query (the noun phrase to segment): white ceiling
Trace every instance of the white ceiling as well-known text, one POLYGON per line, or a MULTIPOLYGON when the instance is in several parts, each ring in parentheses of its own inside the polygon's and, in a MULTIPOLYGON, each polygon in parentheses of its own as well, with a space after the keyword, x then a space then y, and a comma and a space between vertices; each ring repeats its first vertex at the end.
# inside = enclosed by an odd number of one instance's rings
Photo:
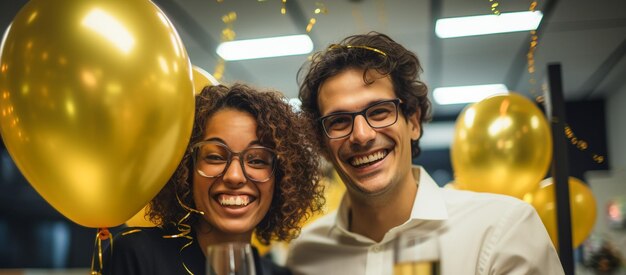
MULTIPOLYGON (((172 20, 181 36, 193 63, 212 73, 217 62, 215 50, 220 41, 220 34, 225 25, 220 18, 232 10, 238 14, 234 26, 237 39, 246 39, 306 33, 305 28, 310 18, 314 16, 318 20, 310 34, 317 51, 351 34, 368 32, 373 30, 385 33, 417 53, 424 66, 424 79, 431 88, 449 86, 495 83, 503 83, 513 90, 529 95, 529 77, 526 71, 526 55, 529 43, 529 32, 523 32, 448 39, 439 39, 433 33, 434 19, 491 13, 489 0, 446 0, 442 1, 392 0, 340 0, 330 1, 286 0, 287 14, 280 14, 281 0, 224 0, 220 3, 216 0, 153 0, 172 20), (318 3, 323 3, 329 12, 317 15, 313 12, 318 3)), ((538 2, 538 9, 545 13, 539 29, 539 44, 535 53, 537 76, 541 83, 547 63, 558 62, 562 63, 563 83, 566 100, 581 100, 601 98, 625 85, 623 79, 626 73, 626 0, 587 1, 581 0, 547 0, 538 2)), ((240 81, 266 88, 278 89, 290 97, 297 97, 296 73, 308 55, 227 62, 223 81, 229 83, 240 81)), ((0 27, 5 28, 26 0, 2 0, 0 12, 0 27)), ((434 105, 435 119, 454 119, 464 105, 445 106, 434 105)), ((527 11, 530 1, 500 1, 500 12, 527 11)))
MULTIPOLYGON (((163 8, 177 26, 194 64, 213 72, 217 60, 213 49, 219 42, 219 35, 224 26, 221 16, 233 10, 239 16, 233 27, 238 39, 245 39, 305 33, 305 27, 311 17, 316 16, 317 22, 310 34, 318 51, 350 34, 367 32, 373 30, 385 33, 417 53, 424 65, 424 78, 431 88, 449 86, 496 83, 504 83, 512 90, 530 95, 529 75, 526 71, 526 55, 529 45, 529 33, 525 32, 447 39, 440 39, 433 35, 434 19, 491 13, 489 0, 447 0, 443 1, 385 0, 357 0, 325 1, 287 0, 287 15, 280 14, 281 0, 256 1, 226 0, 222 2, 202 0, 158 0, 154 1, 163 8), (329 12, 317 16, 313 13, 317 3, 323 3, 329 12)), ((600 2, 578 0, 562 1, 539 1, 538 9, 545 13, 539 31, 539 44, 535 52, 536 76, 541 84, 547 63, 558 62, 562 64, 564 92, 567 100, 583 100, 603 97, 625 84, 622 79, 626 74, 626 0, 607 0, 600 2)), ((296 73, 308 56, 285 57, 231 62, 226 63, 225 82, 244 81, 258 86, 278 89, 291 97, 297 97, 296 73)), ((500 1, 500 12, 507 12, 528 10, 530 1, 500 1)), ((464 105, 434 107, 436 117, 455 117, 464 105)))

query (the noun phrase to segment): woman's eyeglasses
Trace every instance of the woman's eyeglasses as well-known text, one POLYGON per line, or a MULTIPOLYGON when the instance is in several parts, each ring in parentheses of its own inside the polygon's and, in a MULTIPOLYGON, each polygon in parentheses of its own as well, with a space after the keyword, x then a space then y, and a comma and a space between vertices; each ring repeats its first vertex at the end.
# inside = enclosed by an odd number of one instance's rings
POLYGON ((214 178, 223 176, 232 162, 234 157, 238 158, 243 172, 246 178, 255 182, 265 182, 271 179, 274 173, 276 160, 276 155, 274 151, 266 147, 260 146, 251 146, 240 152, 234 152, 226 145, 220 142, 214 141, 202 141, 191 147, 194 158, 194 166, 199 175, 208 178, 214 178))

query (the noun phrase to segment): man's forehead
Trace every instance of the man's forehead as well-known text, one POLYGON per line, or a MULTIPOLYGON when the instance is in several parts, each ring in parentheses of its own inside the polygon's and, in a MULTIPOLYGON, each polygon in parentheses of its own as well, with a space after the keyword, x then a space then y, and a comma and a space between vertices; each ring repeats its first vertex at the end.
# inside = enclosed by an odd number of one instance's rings
POLYGON ((343 72, 332 78, 327 79, 320 87, 317 98, 318 109, 321 115, 337 112, 349 112, 358 111, 378 101, 392 99, 397 97, 393 88, 393 85, 389 76, 383 76, 379 74, 377 78, 368 83, 363 80, 363 75, 362 71, 343 72))

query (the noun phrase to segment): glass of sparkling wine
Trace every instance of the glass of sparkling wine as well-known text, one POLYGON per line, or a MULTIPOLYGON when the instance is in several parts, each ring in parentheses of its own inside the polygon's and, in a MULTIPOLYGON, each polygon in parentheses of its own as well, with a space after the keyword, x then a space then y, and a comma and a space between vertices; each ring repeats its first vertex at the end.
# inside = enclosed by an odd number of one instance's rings
POLYGON ((395 241, 394 252, 394 275, 441 275, 439 238, 437 233, 431 232, 422 232, 414 230, 408 230, 400 234, 395 241))
POLYGON ((228 242, 230 243, 213 244, 207 247, 206 268, 206 275, 256 275, 255 271, 255 267, 252 249, 249 243, 228 242))

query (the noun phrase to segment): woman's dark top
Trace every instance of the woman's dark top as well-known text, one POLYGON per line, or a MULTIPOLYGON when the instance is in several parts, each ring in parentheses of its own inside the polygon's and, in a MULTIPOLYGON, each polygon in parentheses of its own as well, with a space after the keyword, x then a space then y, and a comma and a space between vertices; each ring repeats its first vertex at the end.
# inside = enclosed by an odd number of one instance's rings
MULTIPOLYGON (((160 274, 169 275, 189 275, 182 263, 195 275, 205 275, 206 269, 206 261, 193 232, 188 235, 194 238, 192 244, 180 251, 182 247, 191 240, 184 238, 163 238, 163 236, 179 234, 179 232, 166 230, 156 227, 128 228, 114 238, 112 254, 109 247, 103 254, 103 275, 156 275, 160 274)), ((292 274, 285 268, 277 265, 269 259, 259 256, 258 251, 253 246, 253 253, 256 271, 256 275, 287 275, 292 274)))

